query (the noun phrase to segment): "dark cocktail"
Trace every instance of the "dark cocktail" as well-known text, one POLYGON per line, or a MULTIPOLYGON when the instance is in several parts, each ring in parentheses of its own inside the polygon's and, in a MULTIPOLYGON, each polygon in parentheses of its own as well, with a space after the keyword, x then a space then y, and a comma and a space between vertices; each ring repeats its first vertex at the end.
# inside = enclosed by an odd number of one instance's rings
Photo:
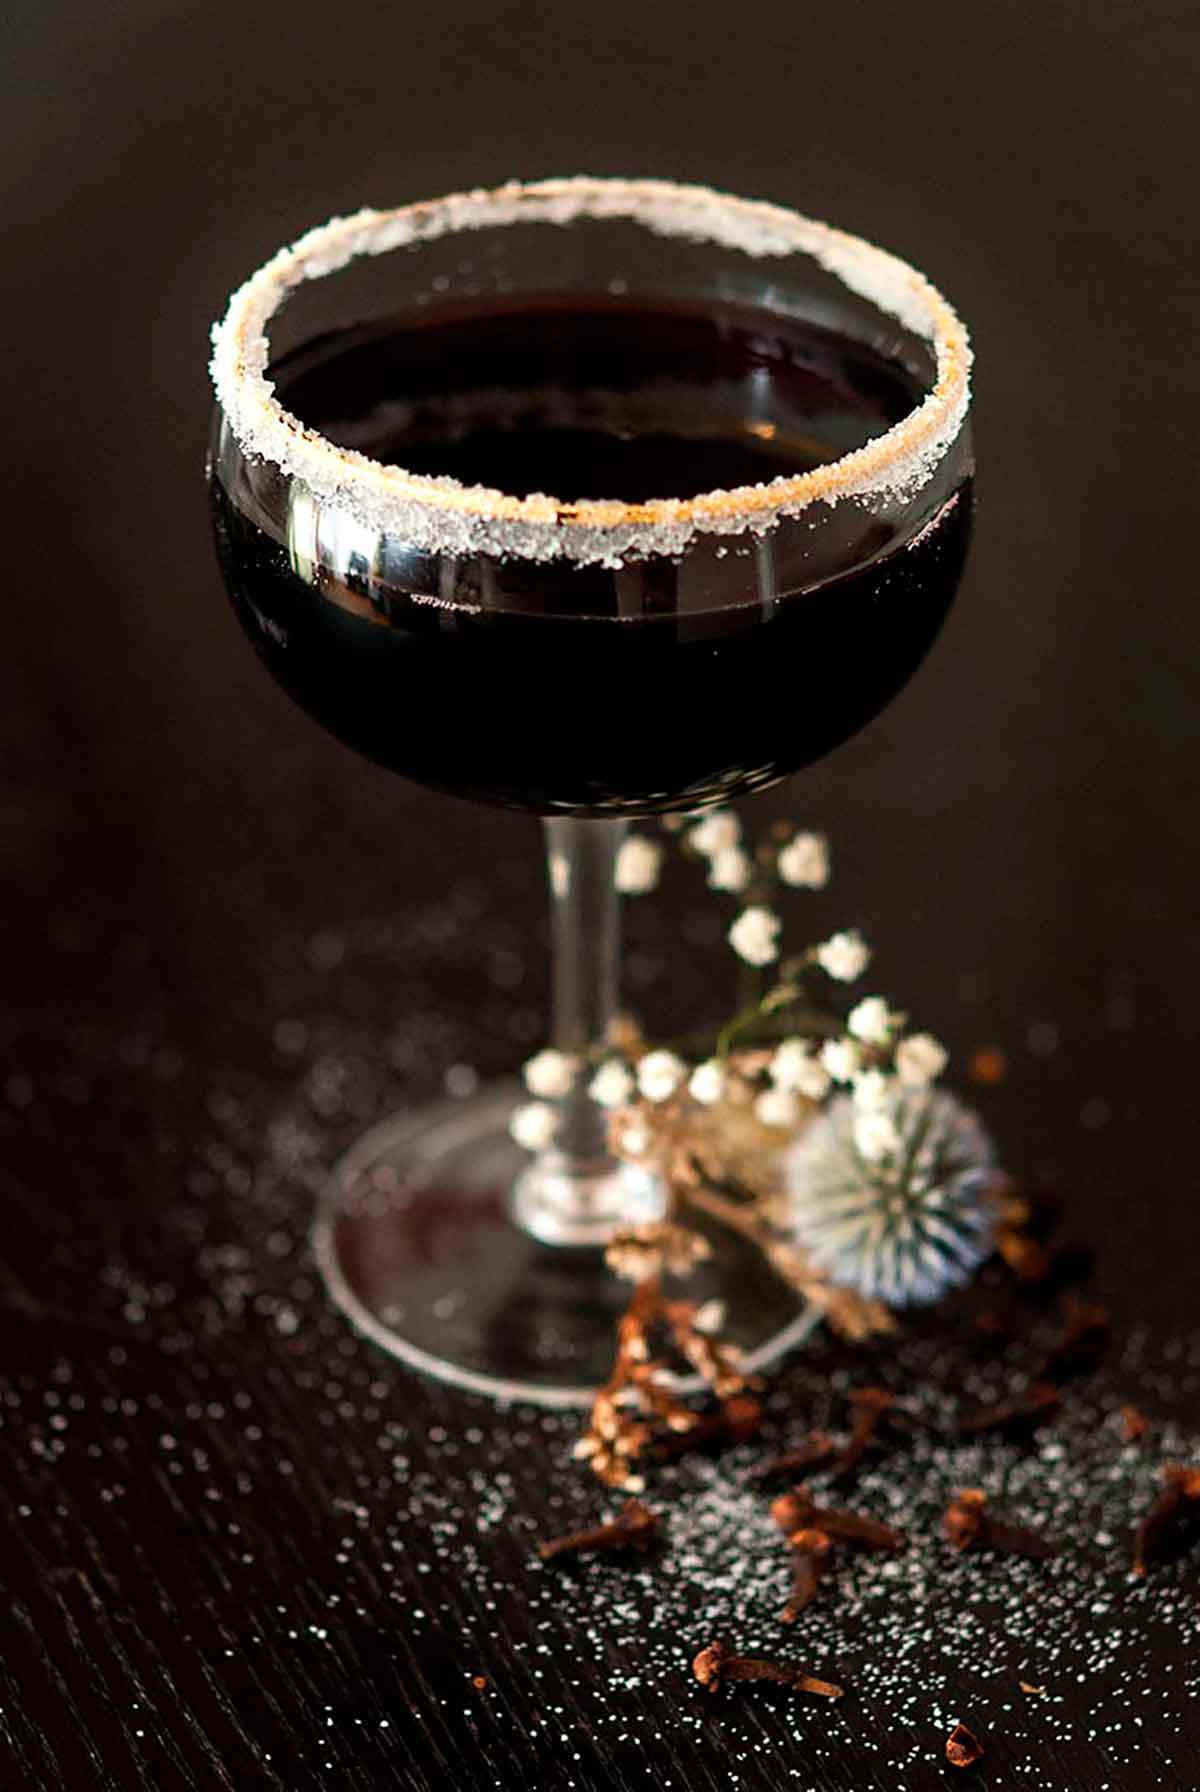
MULTIPOLYGON (((212 488, 223 567, 239 616, 277 678, 308 711, 355 749, 414 780, 486 801, 550 812, 632 812, 686 806, 760 787, 818 758, 862 725, 903 685, 935 635, 957 583, 970 522, 964 475, 915 545, 898 524, 858 516, 854 552, 813 579, 801 549, 781 558, 770 538, 705 541, 706 553, 585 567, 562 560, 507 566, 413 554, 385 567, 351 551, 346 566, 323 564, 246 511, 218 478, 212 488)), ((568 500, 607 497, 633 503, 785 478, 831 462, 900 422, 921 400, 919 373, 834 333, 742 306, 647 309, 629 300, 583 306, 549 295, 502 308, 449 306, 419 319, 326 336, 271 368, 280 402, 306 426, 389 465, 523 494, 551 489, 568 500)))

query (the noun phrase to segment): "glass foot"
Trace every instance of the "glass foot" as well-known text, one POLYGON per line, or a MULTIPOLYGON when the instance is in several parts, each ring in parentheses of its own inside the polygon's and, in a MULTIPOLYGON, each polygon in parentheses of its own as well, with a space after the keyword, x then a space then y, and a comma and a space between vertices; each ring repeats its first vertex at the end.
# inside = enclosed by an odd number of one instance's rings
MULTIPOLYGON (((513 1221, 514 1194, 531 1160, 508 1136, 508 1117, 522 1095, 515 1083, 462 1100, 433 1104, 383 1122, 358 1141, 335 1168, 313 1232, 316 1255, 330 1293, 357 1328, 402 1361, 441 1380, 494 1397, 559 1406, 586 1405, 611 1371, 617 1319, 629 1300, 630 1287, 607 1268, 597 1243, 545 1242, 513 1221)), ((718 1227, 705 1227, 714 1255, 678 1290, 689 1298, 725 1300, 728 1318, 725 1334, 746 1352, 748 1368, 757 1369, 804 1336, 816 1319, 745 1241, 718 1227)), ((631 1221, 655 1216, 661 1199, 649 1179, 634 1172, 630 1179, 631 1221)), ((702 1385, 691 1376, 678 1382, 685 1389, 702 1385)))

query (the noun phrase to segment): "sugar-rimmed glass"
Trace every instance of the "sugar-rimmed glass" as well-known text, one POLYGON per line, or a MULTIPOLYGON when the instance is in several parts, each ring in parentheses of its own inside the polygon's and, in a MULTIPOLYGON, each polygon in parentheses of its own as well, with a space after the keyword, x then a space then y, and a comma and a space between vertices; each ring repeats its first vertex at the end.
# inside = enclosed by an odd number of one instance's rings
MULTIPOLYGON (((553 1044, 587 1066, 617 1015, 619 902, 613 868, 630 816, 701 808, 768 785, 831 749, 881 709, 924 657, 954 592, 970 526, 969 348, 959 319, 921 274, 874 247, 780 208, 663 182, 572 180, 510 186, 332 222, 279 254, 235 295, 214 339, 215 420, 209 479, 222 566, 240 620, 275 676, 312 715, 358 750, 425 784, 545 816, 554 956, 553 1044), (548 431, 568 451, 586 422, 591 438, 657 441, 662 483, 618 495, 506 484, 505 453, 548 431), (757 478, 691 491, 680 477, 716 414, 739 421, 738 467, 760 442, 777 454, 757 478), (452 457, 485 402, 499 468, 485 483, 443 475, 436 452, 452 457), (415 471, 378 445, 418 440, 431 411, 440 419, 432 470, 415 471), (850 368, 861 403, 854 415, 834 401, 850 368), (780 473, 779 441, 794 443, 798 470, 780 473), (821 414, 802 414, 808 387, 823 394, 821 414)), ((317 1253, 334 1296, 363 1329, 408 1362, 465 1387, 563 1404, 583 1399, 605 1372, 619 1296, 599 1249, 617 1225, 661 1213, 664 1193, 647 1170, 613 1161, 584 1067, 561 1105, 556 1140, 531 1160, 509 1138, 510 1087, 395 1117, 359 1140, 336 1170, 316 1228, 317 1253)), ((726 1240, 704 1277, 727 1301, 732 1334, 760 1364, 803 1331, 807 1316, 747 1247, 726 1240)))

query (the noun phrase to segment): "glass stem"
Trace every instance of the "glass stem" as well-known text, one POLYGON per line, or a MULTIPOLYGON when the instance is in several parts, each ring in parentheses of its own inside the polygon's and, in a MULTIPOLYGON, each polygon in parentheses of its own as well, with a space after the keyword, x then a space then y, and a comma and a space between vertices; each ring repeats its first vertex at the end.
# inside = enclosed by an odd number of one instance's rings
POLYGON ((621 1164, 607 1149, 607 1113, 587 1093, 594 1067, 587 1056, 606 1040, 619 1007, 620 899, 615 877, 617 857, 629 825, 620 819, 552 818, 544 822, 549 887, 552 966, 551 1042, 556 1049, 579 1059, 581 1067, 571 1091, 560 1104, 557 1139, 520 1175, 513 1195, 516 1221, 547 1242, 577 1244, 604 1243, 619 1224, 640 1221, 662 1210, 661 1193, 651 1176, 621 1164))
MULTIPOLYGON (((618 1009, 621 903, 615 876, 617 855, 629 825, 621 820, 572 818, 546 819, 544 826, 550 901, 550 937, 552 961, 551 1040, 557 1050, 580 1058, 606 1039, 618 1009)), ((587 1173, 602 1159, 609 1168, 606 1113, 587 1095, 588 1074, 583 1073, 562 1105, 558 1157, 587 1173)))

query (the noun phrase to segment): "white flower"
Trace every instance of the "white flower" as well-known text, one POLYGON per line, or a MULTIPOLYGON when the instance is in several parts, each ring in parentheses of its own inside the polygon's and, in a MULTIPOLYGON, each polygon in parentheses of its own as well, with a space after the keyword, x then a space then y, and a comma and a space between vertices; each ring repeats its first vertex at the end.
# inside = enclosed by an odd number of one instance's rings
POLYGON ((821 1101, 828 1092, 831 1078, 828 1070, 810 1042, 799 1038, 785 1040, 777 1049, 768 1067, 768 1074, 776 1087, 804 1096, 813 1101, 821 1101))
POLYGON ((760 905, 752 905, 741 912, 728 931, 727 938, 737 954, 752 965, 763 966, 774 961, 778 955, 777 939, 781 926, 780 918, 769 909, 760 905))
POLYGON ((511 1136, 518 1145, 531 1152, 539 1152, 551 1144, 558 1130, 559 1117, 554 1109, 542 1102, 533 1102, 517 1107, 510 1118, 509 1127, 511 1136))
POLYGON ((926 1033, 912 1035, 900 1041, 896 1048, 895 1065, 900 1082, 908 1087, 921 1087, 936 1079, 942 1073, 948 1060, 948 1053, 937 1039, 926 1033))
POLYGON ((853 1079, 853 1098, 860 1111, 878 1110, 887 1106, 893 1093, 893 1081, 880 1069, 867 1069, 856 1074, 853 1079))
POLYGON ((826 1041, 821 1050, 821 1062, 833 1082, 847 1083, 851 1081, 858 1072, 861 1062, 860 1048, 851 1038, 842 1038, 826 1041))
POLYGON ((619 1133, 619 1145, 622 1156, 640 1157, 648 1151, 652 1143, 652 1135, 650 1130, 641 1120, 635 1120, 624 1126, 619 1133))
POLYGON ((675 1093, 686 1073, 686 1066, 680 1058, 668 1050, 660 1049, 648 1053, 640 1059, 637 1068, 637 1082, 641 1094, 649 1100, 656 1102, 666 1101, 675 1093))
POLYGON ((903 1143, 898 1158, 878 1166, 865 1161, 853 1138, 864 1117, 848 1097, 835 1098, 789 1148, 784 1167, 787 1205, 796 1242, 833 1283, 896 1307, 930 1303, 968 1278, 990 1250, 995 1211, 987 1197, 994 1174, 993 1146, 974 1115, 945 1091, 903 1089, 893 1078, 889 1112, 903 1143))
POLYGON ((865 970, 870 960, 870 950, 857 930, 849 930, 836 934, 817 948, 815 954, 817 961, 830 977, 838 981, 852 982, 865 970))
POLYGON ((821 889, 827 884, 829 876, 829 855, 827 841, 823 835, 810 832, 800 832, 781 851, 778 858, 778 872, 783 881, 791 886, 821 889))
POLYGON ((868 1109, 858 1113, 854 1122, 854 1139, 858 1152, 868 1163, 875 1164, 895 1155, 901 1144, 901 1139, 895 1122, 889 1113, 880 1109, 868 1109))
POLYGON ((752 868, 751 859, 741 847, 736 845, 721 848, 711 856, 707 883, 713 889, 737 893, 745 889, 750 879, 752 868))
MULTIPOLYGON (((634 1282, 664 1273, 682 1277, 688 1275, 698 1263, 711 1255, 711 1247, 701 1235, 677 1223, 658 1220, 622 1227, 614 1234, 605 1250, 605 1263, 619 1275, 634 1282)), ((648 1351, 643 1336, 634 1347, 641 1360, 648 1360, 648 1351)))
POLYGON ((693 1315, 691 1323, 693 1330, 704 1335, 714 1335, 719 1333, 725 1324, 726 1308, 724 1301, 718 1298, 711 1298, 698 1307, 693 1315))
POLYGON ((632 1097, 635 1089, 635 1081, 629 1069, 621 1060, 614 1058, 601 1065, 589 1083, 588 1092, 592 1100, 608 1110, 623 1107, 632 1097))
POLYGON ((719 1101, 724 1093, 726 1081, 725 1070, 718 1060, 709 1060, 699 1065, 693 1072, 688 1083, 689 1092, 694 1100, 704 1105, 711 1105, 719 1101))
POLYGON ((800 1117, 800 1108, 796 1098, 789 1090, 778 1087, 774 1087, 758 1095, 755 1104, 755 1114, 762 1123, 770 1127, 783 1129, 795 1127, 800 1117))
POLYGON ((862 999, 851 1011, 847 1020, 847 1027, 849 1032, 866 1043, 883 1046, 888 1044, 893 1033, 903 1022, 904 1017, 892 1011, 883 997, 873 996, 862 999))
POLYGON ((642 835, 631 834, 623 842, 618 851, 615 868, 615 883, 618 890, 626 894, 642 894, 653 890, 658 882, 663 853, 662 845, 642 835))
POLYGON ((741 826, 737 816, 728 811, 718 810, 708 814, 687 834, 688 842, 702 855, 710 857, 723 850, 737 845, 741 835, 741 826))
POLYGON ((523 1068, 524 1080, 530 1092, 537 1097, 552 1099, 565 1097, 572 1089, 578 1062, 566 1053, 546 1048, 527 1061, 523 1068))

